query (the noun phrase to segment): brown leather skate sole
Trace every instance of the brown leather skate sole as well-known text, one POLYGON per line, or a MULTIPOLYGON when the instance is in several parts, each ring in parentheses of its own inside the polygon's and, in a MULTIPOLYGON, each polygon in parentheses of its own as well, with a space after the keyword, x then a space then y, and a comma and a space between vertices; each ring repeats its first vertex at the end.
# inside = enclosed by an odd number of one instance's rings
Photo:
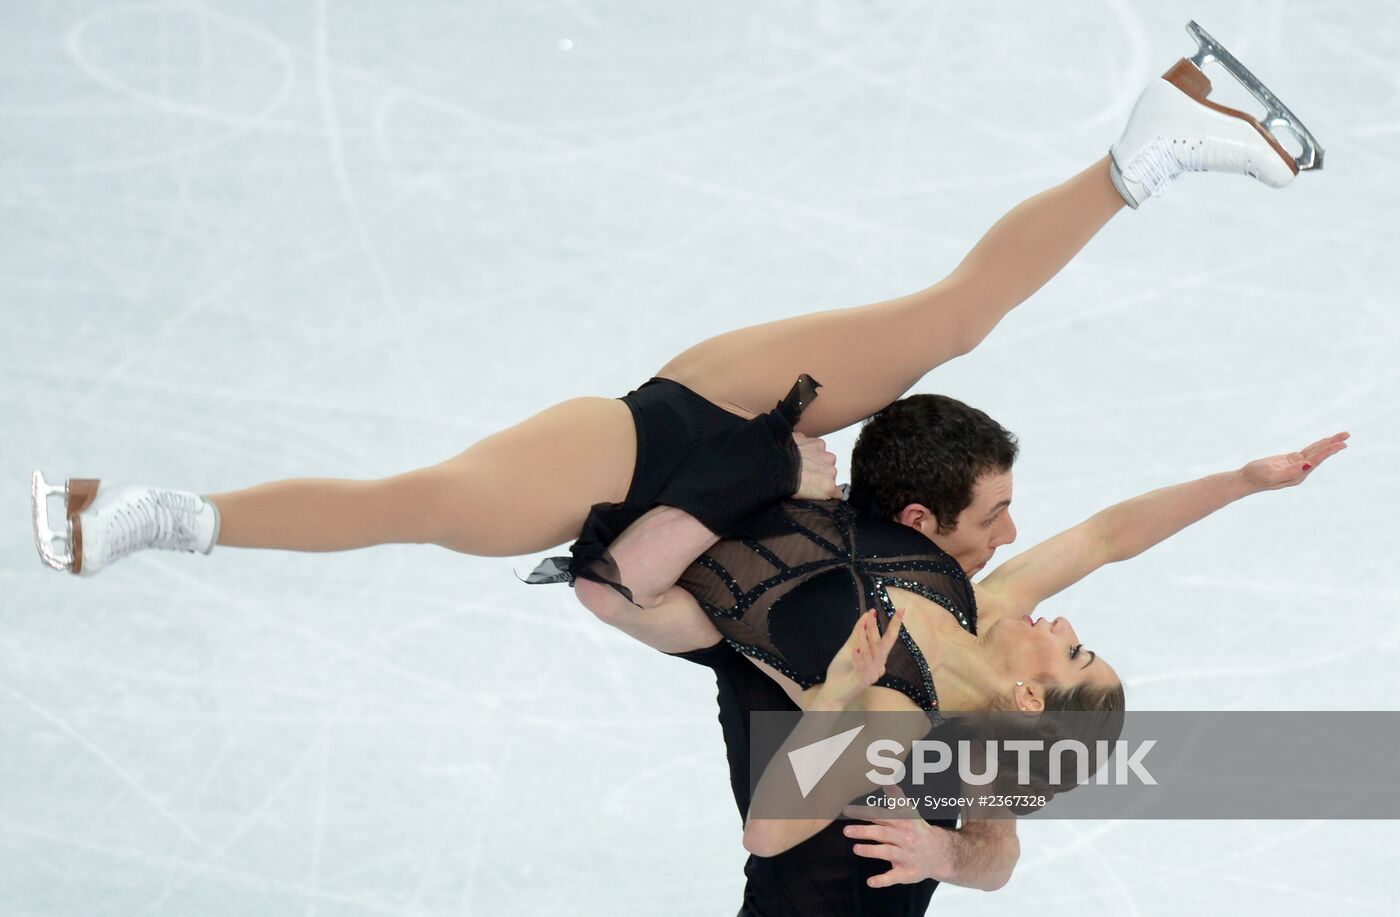
POLYGON ((100 483, 100 479, 68 479, 66 486, 66 514, 71 527, 73 542, 72 546, 73 558, 71 572, 76 575, 81 573, 82 563, 82 538, 80 514, 95 500, 100 483))
POLYGON ((1296 176, 1299 170, 1295 159, 1257 119, 1247 113, 1223 106, 1209 100, 1208 96, 1212 89, 1212 85, 1208 77, 1188 59, 1183 58, 1166 73, 1163 78, 1189 96, 1207 107, 1222 113, 1245 121, 1255 128, 1272 147, 1276 150, 1296 176))

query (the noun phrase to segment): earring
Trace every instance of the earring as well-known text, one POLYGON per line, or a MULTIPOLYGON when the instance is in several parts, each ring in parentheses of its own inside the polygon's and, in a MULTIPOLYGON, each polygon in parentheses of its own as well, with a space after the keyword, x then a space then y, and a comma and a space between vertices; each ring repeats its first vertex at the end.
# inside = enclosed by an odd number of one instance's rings
POLYGON ((1019 680, 1015 683, 1017 687, 1022 687, 1024 686, 1024 682, 1019 680))

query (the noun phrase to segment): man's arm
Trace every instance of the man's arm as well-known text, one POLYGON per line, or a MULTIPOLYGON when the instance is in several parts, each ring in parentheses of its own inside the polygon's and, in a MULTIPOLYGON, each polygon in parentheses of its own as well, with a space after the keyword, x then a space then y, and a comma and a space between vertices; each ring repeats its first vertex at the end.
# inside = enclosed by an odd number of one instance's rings
POLYGON ((1008 882, 1019 858, 1020 848, 1015 819, 1006 819, 969 821, 958 830, 951 832, 952 847, 951 866, 943 881, 950 884, 990 891, 998 890, 1008 882))
POLYGON ((1011 559, 977 584, 978 603, 988 611, 987 619, 1027 613, 1042 601, 1075 583, 1105 564, 1121 561, 1135 556, 1234 501, 1252 494, 1301 484, 1324 460, 1346 448, 1347 433, 1340 433, 1309 445, 1302 451, 1253 461, 1240 469, 1157 490, 1109 507, 1082 523, 1011 559))
MULTIPOLYGON (((685 511, 669 506, 656 506, 643 515, 609 545, 608 550, 634 600, 630 603, 612 587, 581 578, 576 583, 576 598, 602 620, 661 652, 675 653, 712 645, 720 640, 720 636, 693 598, 675 585, 689 565, 720 540, 718 536, 685 511)), ((825 499, 838 492, 835 483, 835 456, 826 450, 822 440, 794 434, 802 464, 800 485, 795 498, 825 499)))
POLYGON ((630 603, 610 586, 581 578, 576 584, 575 597, 600 620, 658 651, 669 654, 676 654, 709 647, 721 642, 722 636, 692 595, 679 587, 673 587, 646 609, 640 609, 630 603))

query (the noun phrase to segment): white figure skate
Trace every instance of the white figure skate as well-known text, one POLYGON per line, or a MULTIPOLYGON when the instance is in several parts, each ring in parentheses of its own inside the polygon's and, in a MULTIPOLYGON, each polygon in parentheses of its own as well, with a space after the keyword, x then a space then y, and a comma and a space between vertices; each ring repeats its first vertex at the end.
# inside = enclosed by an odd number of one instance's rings
POLYGON ((1184 58, 1144 91, 1134 108, 1122 137, 1111 149, 1111 176, 1117 190, 1134 210, 1147 198, 1162 195, 1171 180, 1185 171, 1216 171, 1242 173, 1277 188, 1288 184, 1299 171, 1322 168, 1323 150, 1303 124, 1245 67, 1193 21, 1186 27, 1199 46, 1193 58, 1184 58), (1210 61, 1217 62, 1268 109, 1263 123, 1246 113, 1214 103, 1207 98, 1213 87, 1201 68, 1210 61), (1295 137, 1303 152, 1295 157, 1279 142, 1274 130, 1286 130, 1295 137))
POLYGON ((136 551, 151 548, 209 553, 217 542, 220 517, 215 506, 198 495, 143 487, 101 488, 99 479, 69 479, 63 487, 49 484, 38 470, 32 476, 32 505, 35 542, 42 561, 51 568, 91 577, 112 563, 136 551), (57 495, 64 498, 66 522, 57 531, 49 520, 48 499, 57 495))

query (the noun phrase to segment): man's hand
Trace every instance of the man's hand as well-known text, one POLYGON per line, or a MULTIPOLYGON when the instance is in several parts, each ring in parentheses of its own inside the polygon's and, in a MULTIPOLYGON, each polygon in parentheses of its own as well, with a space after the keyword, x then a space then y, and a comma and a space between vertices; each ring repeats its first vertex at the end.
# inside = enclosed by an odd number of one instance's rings
POLYGON ((801 458, 801 478, 798 490, 791 496, 795 499, 819 500, 840 499, 842 494, 835 482, 836 474, 836 456, 827 450, 823 440, 794 432, 793 437, 801 458))
POLYGON ((1345 449, 1349 433, 1341 432, 1305 447, 1302 451, 1256 460, 1244 466, 1241 473, 1246 483, 1256 491, 1281 489, 1299 484, 1326 459, 1345 449))
MULTIPOLYGON (((865 821, 872 824, 845 826, 844 833, 846 837, 870 842, 854 844, 853 850, 858 856, 887 860, 891 865, 890 870, 866 880, 869 887, 878 888, 919 882, 929 878, 945 881, 952 879, 954 872, 954 832, 931 825, 919 817, 889 818, 885 809, 851 805, 844 810, 845 817, 865 821)), ((899 785, 885 786, 885 795, 891 798, 908 798, 899 785)))
MULTIPOLYGON (((933 879, 958 886, 993 891, 1004 887, 1012 875, 1020 853, 1015 820, 969 820, 956 830, 939 828, 918 817, 889 818, 886 809, 849 805, 844 811, 846 817, 872 822, 868 825, 849 825, 844 830, 846 837, 873 843, 856 843, 852 849, 859 856, 889 861, 891 869, 866 880, 869 887, 878 888, 933 879)), ((887 798, 907 800, 902 789, 896 785, 884 788, 887 798)), ((901 810, 914 813, 913 807, 902 805, 901 810)))

